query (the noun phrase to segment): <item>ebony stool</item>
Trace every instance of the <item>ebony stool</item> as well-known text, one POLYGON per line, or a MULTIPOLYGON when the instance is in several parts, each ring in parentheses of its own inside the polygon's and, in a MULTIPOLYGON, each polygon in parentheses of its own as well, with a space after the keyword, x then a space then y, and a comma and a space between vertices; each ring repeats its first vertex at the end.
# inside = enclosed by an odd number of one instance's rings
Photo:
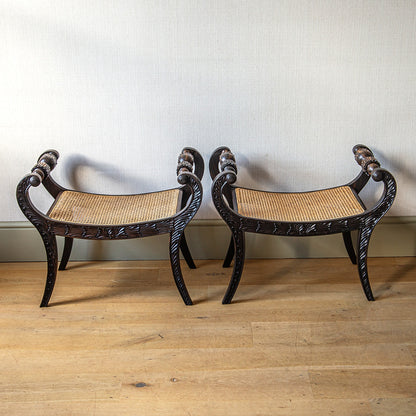
POLYGON ((368 300, 374 300, 367 273, 367 251, 373 229, 390 208, 396 195, 396 184, 392 175, 386 170, 381 168, 370 149, 363 145, 356 145, 353 149, 356 161, 361 167, 361 171, 355 179, 346 185, 310 192, 288 193, 262 191, 233 185, 237 178, 237 167, 234 156, 228 147, 220 147, 213 152, 209 164, 212 181, 212 196, 215 207, 232 232, 232 237, 223 267, 228 267, 234 257, 234 268, 229 285, 223 300, 224 305, 230 303, 237 289, 244 266, 245 250, 244 232, 289 236, 312 236, 342 233, 345 245, 351 262, 358 265, 358 271, 363 289, 368 300), (371 177, 376 181, 384 182, 384 192, 377 204, 368 210, 358 195, 371 177), (351 235, 352 230, 358 230, 357 256, 352 244, 351 235))
POLYGON ((16 193, 18 203, 23 213, 36 228, 42 237, 47 257, 47 280, 40 307, 47 307, 54 288, 58 266, 58 255, 56 236, 65 236, 64 248, 59 270, 64 270, 69 259, 74 238, 97 240, 116 240, 138 238, 168 233, 170 237, 169 249, 171 266, 175 282, 185 304, 192 305, 192 301, 184 282, 180 266, 179 251, 180 248, 189 267, 196 268, 185 240, 184 229, 199 209, 202 199, 202 190, 201 181, 204 169, 204 162, 199 152, 192 148, 184 148, 178 159, 177 172, 177 180, 181 186, 157 192, 131 195, 104 195, 80 192, 66 189, 55 182, 50 174, 56 165, 59 154, 56 150, 48 150, 41 155, 31 172, 19 182, 16 193), (32 186, 38 186, 42 183, 55 200, 46 215, 36 208, 29 197, 29 191, 32 186))

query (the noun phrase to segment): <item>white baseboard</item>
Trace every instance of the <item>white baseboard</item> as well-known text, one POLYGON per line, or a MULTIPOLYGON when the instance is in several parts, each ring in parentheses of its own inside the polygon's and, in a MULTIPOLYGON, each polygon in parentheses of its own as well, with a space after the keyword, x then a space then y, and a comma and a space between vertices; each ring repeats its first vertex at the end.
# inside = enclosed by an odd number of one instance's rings
MULTIPOLYGON (((313 237, 279 237, 246 233, 246 258, 311 258, 346 257, 341 235, 336 235, 313 237)), ((138 239, 118 241, 105 241, 75 240, 71 260, 145 260, 168 259, 168 235, 138 239)), ((369 251, 369 257, 416 256, 416 216, 410 217, 385 217, 376 227, 371 239, 369 251)), ((45 261, 45 254, 42 241, 36 229, 28 222, 0 222, 0 262, 35 261, 45 261)), ((194 220, 187 226, 186 233, 189 247, 195 259, 219 259, 224 257, 230 240, 230 231, 222 220, 194 220)), ((58 238, 58 244, 62 251, 63 238, 58 238)))

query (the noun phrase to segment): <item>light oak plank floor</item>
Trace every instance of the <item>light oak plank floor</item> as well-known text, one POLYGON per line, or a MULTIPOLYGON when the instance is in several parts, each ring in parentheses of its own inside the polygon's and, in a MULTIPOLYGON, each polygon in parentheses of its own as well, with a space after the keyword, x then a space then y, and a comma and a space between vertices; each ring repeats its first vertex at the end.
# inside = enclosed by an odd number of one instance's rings
POLYGON ((369 303, 364 297, 355 267, 346 259, 319 259, 247 260, 240 286, 231 305, 222 305, 221 301, 232 269, 222 269, 220 261, 197 261, 198 270, 190 270, 182 263, 185 280, 195 305, 186 307, 178 295, 168 261, 102 262, 71 262, 67 271, 59 272, 54 293, 49 308, 39 308, 45 280, 46 263, 1 263, 0 269, 0 414, 41 416, 92 415, 188 415, 205 416, 282 415, 399 416, 416 414, 416 258, 371 258, 368 263, 373 290, 377 300, 369 303))

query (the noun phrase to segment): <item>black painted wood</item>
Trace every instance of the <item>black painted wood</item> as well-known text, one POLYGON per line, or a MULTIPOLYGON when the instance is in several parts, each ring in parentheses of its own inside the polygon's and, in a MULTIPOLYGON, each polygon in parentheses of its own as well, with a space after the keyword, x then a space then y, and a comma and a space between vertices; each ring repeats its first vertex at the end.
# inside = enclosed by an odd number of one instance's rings
POLYGON ((368 277, 367 264, 367 255, 370 238, 374 227, 390 208, 396 195, 396 183, 390 172, 381 168, 370 149, 363 145, 355 145, 353 151, 356 161, 361 167, 361 171, 357 177, 347 185, 358 194, 363 188, 371 177, 377 182, 381 181, 385 184, 383 194, 378 202, 370 209, 365 208, 362 214, 348 217, 310 222, 294 222, 272 221, 242 216, 234 209, 235 188, 232 184, 237 180, 237 168, 234 157, 229 148, 223 146, 215 150, 211 156, 209 164, 210 172, 213 181, 211 190, 213 202, 217 210, 232 232, 232 239, 224 263, 224 267, 229 266, 234 255, 234 268, 229 285, 222 303, 230 303, 239 284, 244 264, 244 232, 285 236, 313 236, 343 233, 344 243, 352 263, 357 264, 360 279, 366 296, 368 300, 374 300, 368 277), (353 230, 358 230, 357 257, 352 244, 351 234, 353 230))
POLYGON ((223 267, 226 268, 230 266, 232 261, 234 257, 235 252, 234 243, 234 239, 232 236, 231 238, 227 252, 223 263, 223 267))
POLYGON ((180 249, 189 268, 192 269, 196 269, 196 266, 191 255, 185 236, 185 234, 183 234, 180 243, 180 249))
POLYGON ((59 270, 65 270, 68 262, 69 260, 73 245, 73 238, 67 237, 65 237, 64 249, 59 267, 59 270))
POLYGON ((52 294, 56 279, 58 260, 58 254, 56 242, 56 236, 65 237, 64 250, 59 270, 64 270, 69 259, 74 238, 97 240, 119 240, 145 237, 170 233, 170 256, 174 280, 185 304, 191 305, 192 301, 186 288, 182 275, 179 258, 179 250, 182 249, 186 261, 191 268, 196 268, 185 239, 184 230, 196 213, 202 203, 202 188, 201 181, 204 169, 204 165, 202 157, 196 149, 184 147, 178 159, 177 174, 177 180, 181 185, 181 193, 180 210, 171 217, 149 222, 111 226, 104 226, 56 221, 44 214, 35 207, 29 196, 29 189, 33 186, 38 186, 42 183, 51 195, 56 199, 60 193, 67 189, 56 183, 50 174, 57 164, 59 153, 54 150, 48 150, 41 155, 32 171, 21 180, 17 186, 16 195, 18 204, 26 218, 35 226, 42 238, 45 247, 47 258, 47 276, 44 294, 41 303, 41 307, 48 306, 52 294))
POLYGON ((345 247, 346 249, 352 264, 357 264, 357 260, 355 251, 353 245, 352 241, 351 232, 347 231, 342 233, 345 247))

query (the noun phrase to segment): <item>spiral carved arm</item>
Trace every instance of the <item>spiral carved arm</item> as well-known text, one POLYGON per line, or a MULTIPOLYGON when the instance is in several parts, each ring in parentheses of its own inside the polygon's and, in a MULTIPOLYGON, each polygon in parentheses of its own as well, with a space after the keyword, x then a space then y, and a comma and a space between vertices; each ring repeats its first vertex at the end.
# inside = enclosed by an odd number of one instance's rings
POLYGON ((53 181, 50 176, 51 171, 55 168, 59 154, 56 150, 47 150, 41 154, 36 164, 28 175, 24 176, 17 186, 16 193, 17 200, 20 207, 25 216, 33 223, 37 226, 43 222, 39 219, 45 219, 44 215, 36 209, 29 197, 29 189, 31 186, 36 187, 43 183, 47 190, 55 197, 62 188, 53 181))
POLYGON ((186 173, 193 173, 201 181, 203 176, 204 170, 204 164, 203 159, 200 153, 196 149, 190 148, 184 148, 178 158, 177 171, 177 179, 180 184, 186 184, 188 180, 189 176, 186 175, 186 173))
POLYGON ((375 157, 372 151, 367 146, 360 144, 353 147, 356 162, 361 166, 362 170, 367 177, 371 177, 374 181, 378 182, 383 181, 384 185, 384 192, 376 205, 372 210, 379 210, 383 215, 388 211, 392 204, 397 191, 397 186, 394 178, 390 172, 380 167, 380 162, 375 157))
POLYGON ((57 163, 57 159, 59 158, 59 153, 55 150, 47 150, 39 157, 36 165, 32 168, 29 181, 31 185, 36 187, 39 186, 55 167, 57 163))
POLYGON ((236 213, 234 209, 233 192, 233 188, 232 184, 237 181, 237 167, 234 155, 228 147, 218 147, 212 154, 210 160, 210 174, 213 180, 211 191, 213 202, 221 216, 228 222, 233 218, 236 213))
POLYGON ((204 163, 201 154, 195 149, 188 147, 183 149, 178 158, 177 171, 177 180, 180 185, 185 185, 182 189, 183 191, 181 203, 181 210, 187 206, 193 211, 193 216, 199 208, 202 201, 202 186, 201 181, 204 171, 204 163))
POLYGON ((353 151, 355 159, 365 173, 370 176, 376 181, 382 181, 382 171, 379 171, 380 166, 380 162, 376 159, 372 151, 366 146, 361 144, 358 144, 353 147, 353 151))
POLYGON ((212 153, 209 164, 211 178, 214 180, 219 173, 226 172, 226 179, 227 183, 231 184, 235 182, 237 178, 237 167, 234 155, 228 147, 223 146, 218 148, 212 153))

